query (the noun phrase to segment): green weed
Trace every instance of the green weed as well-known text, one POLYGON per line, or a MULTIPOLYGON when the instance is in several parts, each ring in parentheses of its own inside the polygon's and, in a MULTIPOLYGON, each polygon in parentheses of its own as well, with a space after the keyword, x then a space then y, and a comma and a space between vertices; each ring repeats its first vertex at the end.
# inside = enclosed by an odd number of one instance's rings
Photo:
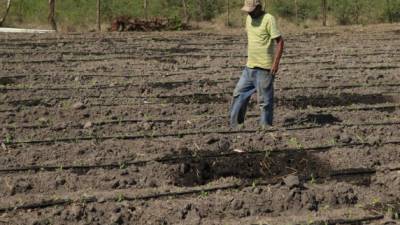
POLYGON ((293 147, 299 150, 302 149, 304 149, 304 146, 300 143, 296 137, 291 137, 293 138, 290 138, 289 142, 289 146, 292 147, 293 147))

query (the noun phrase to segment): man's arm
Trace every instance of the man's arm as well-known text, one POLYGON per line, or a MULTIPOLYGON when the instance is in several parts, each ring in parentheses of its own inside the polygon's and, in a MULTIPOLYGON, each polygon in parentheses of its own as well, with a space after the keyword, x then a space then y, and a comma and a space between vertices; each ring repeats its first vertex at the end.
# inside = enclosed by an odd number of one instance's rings
POLYGON ((275 52, 274 60, 273 65, 271 69, 271 73, 274 75, 276 75, 279 70, 280 59, 281 59, 283 53, 284 45, 284 41, 282 37, 281 36, 275 39, 273 40, 275 40, 277 44, 275 52))

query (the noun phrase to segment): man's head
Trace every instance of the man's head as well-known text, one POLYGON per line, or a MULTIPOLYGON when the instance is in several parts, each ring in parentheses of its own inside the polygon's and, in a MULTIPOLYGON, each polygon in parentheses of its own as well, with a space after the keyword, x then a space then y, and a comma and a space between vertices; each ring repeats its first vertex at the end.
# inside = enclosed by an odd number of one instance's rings
POLYGON ((260 0, 245 0, 244 5, 242 8, 242 11, 244 11, 248 13, 252 18, 256 18, 260 16, 263 12, 262 5, 260 0))

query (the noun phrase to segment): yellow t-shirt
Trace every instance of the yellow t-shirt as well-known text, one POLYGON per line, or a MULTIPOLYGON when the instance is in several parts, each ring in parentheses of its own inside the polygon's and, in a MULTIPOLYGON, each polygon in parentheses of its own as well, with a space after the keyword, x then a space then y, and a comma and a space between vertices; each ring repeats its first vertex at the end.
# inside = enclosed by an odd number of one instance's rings
POLYGON ((252 19, 248 14, 246 21, 246 29, 248 37, 248 56, 247 67, 252 68, 257 67, 265 69, 271 69, 273 63, 275 50, 275 42, 272 40, 281 36, 281 34, 277 27, 276 20, 271 14, 266 13, 263 15, 256 19, 252 19))

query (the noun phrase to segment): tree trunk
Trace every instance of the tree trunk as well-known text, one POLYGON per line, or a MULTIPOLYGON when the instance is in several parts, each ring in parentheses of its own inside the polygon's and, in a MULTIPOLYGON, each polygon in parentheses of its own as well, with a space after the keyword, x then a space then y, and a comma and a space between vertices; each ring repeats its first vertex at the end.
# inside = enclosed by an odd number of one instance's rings
POLYGON ((148 19, 148 0, 144 0, 144 6, 143 4, 144 10, 144 18, 147 19, 148 19))
POLYGON ((204 0, 197 0, 198 2, 198 12, 199 18, 202 22, 205 18, 204 13, 204 0))
POLYGON ((182 4, 184 16, 184 23, 187 24, 189 23, 189 15, 187 5, 186 0, 182 0, 182 4))
POLYGON ((294 0, 295 6, 295 16, 296 24, 298 25, 299 24, 298 11, 298 5, 297 0, 294 0))
POLYGON ((11 0, 9 0, 7 1, 6 10, 4 15, 1 19, 0 17, 0 27, 1 27, 5 20, 9 11, 11 4, 11 0))
POLYGON ((322 20, 322 25, 325 26, 327 25, 327 0, 322 0, 322 18, 323 22, 322 20))
POLYGON ((96 17, 97 31, 99 31, 100 33, 101 29, 101 0, 97 0, 97 19, 96 17))
POLYGON ((57 27, 56 22, 54 16, 55 18, 55 0, 49 0, 49 13, 48 20, 53 30, 57 30, 57 27))
POLYGON ((227 0, 227 25, 229 28, 230 24, 230 0, 227 0))
POLYGON ((392 11, 391 2, 390 0, 386 0, 387 10, 388 18, 390 23, 393 23, 393 16, 392 11))

